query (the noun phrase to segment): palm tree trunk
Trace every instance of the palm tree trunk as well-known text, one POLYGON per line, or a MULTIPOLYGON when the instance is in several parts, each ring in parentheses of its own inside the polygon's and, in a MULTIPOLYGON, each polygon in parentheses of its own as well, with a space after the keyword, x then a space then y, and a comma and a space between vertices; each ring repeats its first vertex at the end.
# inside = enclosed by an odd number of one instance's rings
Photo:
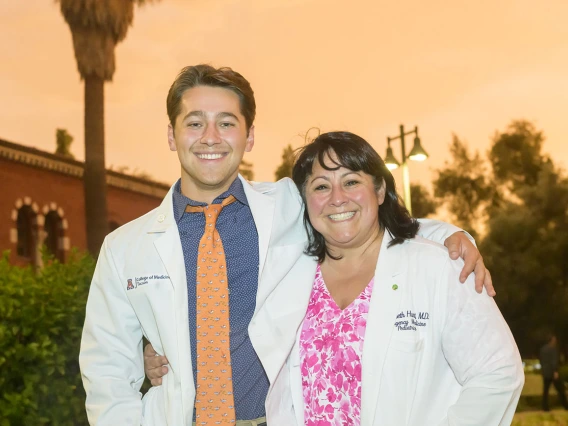
POLYGON ((90 253, 96 258, 106 235, 108 231, 106 185, 105 150, 104 127, 104 80, 94 76, 85 76, 85 117, 84 121, 85 129, 85 154, 84 187, 86 216, 87 246, 90 253))

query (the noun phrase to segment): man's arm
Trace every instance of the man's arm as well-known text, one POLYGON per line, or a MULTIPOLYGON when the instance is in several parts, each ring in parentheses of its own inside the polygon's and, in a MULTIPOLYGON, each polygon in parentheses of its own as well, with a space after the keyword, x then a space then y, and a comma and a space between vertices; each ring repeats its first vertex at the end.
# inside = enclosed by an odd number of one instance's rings
POLYGON ((462 229, 456 226, 439 220, 431 219, 422 219, 418 219, 420 226, 418 233, 421 237, 425 238, 438 243, 443 244, 446 239, 458 232, 462 233, 475 246, 475 240, 471 235, 462 229))
POLYGON ((469 277, 464 286, 457 283, 460 267, 457 262, 449 261, 443 271, 441 286, 448 286, 448 296, 444 301, 447 313, 442 339, 442 348, 446 358, 462 388, 459 398, 449 409, 442 425, 509 425, 512 421, 524 381, 522 362, 513 337, 493 299, 484 294, 478 296, 473 289, 473 278, 469 277))
POLYGON ((106 239, 101 250, 90 289, 87 305, 79 358, 83 382, 86 393, 86 408, 90 425, 142 425, 142 403, 139 391, 144 379, 142 352, 142 333, 140 324, 126 296, 126 284, 121 281, 106 239))
POLYGON ((464 260, 464 266, 460 274, 460 282, 464 283, 466 279, 473 271, 475 274, 475 288, 480 294, 484 286, 489 295, 493 297, 496 293, 493 287, 490 273, 485 267, 482 256, 476 246, 475 241, 470 234, 455 226, 441 221, 429 219, 418 219, 420 226, 418 234, 422 237, 446 246, 448 250, 450 258, 454 260, 460 257, 464 260))

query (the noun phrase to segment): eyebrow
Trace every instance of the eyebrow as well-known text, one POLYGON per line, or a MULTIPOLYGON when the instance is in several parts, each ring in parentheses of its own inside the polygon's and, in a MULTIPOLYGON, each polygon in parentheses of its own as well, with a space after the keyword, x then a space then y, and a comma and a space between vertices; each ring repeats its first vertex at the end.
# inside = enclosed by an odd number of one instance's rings
MULTIPOLYGON (((195 110, 187 113, 184 117, 182 121, 185 121, 187 118, 192 117, 196 117, 203 118, 207 115, 204 111, 200 110, 195 110)), ((221 119, 229 117, 239 121, 239 119, 234 113, 228 112, 222 112, 218 114, 217 114, 216 118, 221 119)))
POLYGON ((238 121, 240 121, 238 117, 234 114, 230 112, 222 112, 217 115, 217 118, 225 118, 230 117, 228 118, 233 118, 238 121))
MULTIPOLYGON (((310 184, 314 182, 315 180, 319 178, 329 181, 330 179, 326 176, 319 175, 314 177, 310 180, 310 184)), ((360 173, 357 171, 347 171, 341 175, 341 179, 342 178, 350 174, 355 174, 359 176, 360 176, 360 173)))

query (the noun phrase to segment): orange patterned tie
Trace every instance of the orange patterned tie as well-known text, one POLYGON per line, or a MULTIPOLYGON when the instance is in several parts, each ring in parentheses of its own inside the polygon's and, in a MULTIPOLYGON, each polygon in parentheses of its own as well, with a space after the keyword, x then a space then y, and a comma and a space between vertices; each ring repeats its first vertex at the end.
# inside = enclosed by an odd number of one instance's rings
POLYGON ((225 255, 221 239, 215 224, 221 209, 236 200, 232 195, 223 200, 222 204, 213 204, 206 206, 186 206, 186 212, 204 212, 206 221, 205 231, 199 243, 196 286, 197 308, 196 312, 197 342, 197 375, 195 407, 196 411, 196 426, 235 424, 236 420, 234 404, 230 350, 229 294, 225 255))

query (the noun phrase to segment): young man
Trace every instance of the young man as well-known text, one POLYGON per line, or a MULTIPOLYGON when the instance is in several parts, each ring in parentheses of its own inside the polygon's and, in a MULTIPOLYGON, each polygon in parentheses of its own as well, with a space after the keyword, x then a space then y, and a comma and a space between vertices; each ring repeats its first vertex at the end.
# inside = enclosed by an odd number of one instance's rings
MULTIPOLYGON (((262 336, 279 332, 268 328, 264 320, 255 316, 278 284, 301 256, 306 238, 303 226, 301 200, 291 180, 287 179, 274 183, 250 184, 237 174, 241 159, 254 145, 255 100, 249 82, 231 69, 200 65, 184 68, 171 86, 167 99, 169 148, 178 153, 182 178, 173 185, 160 207, 107 235, 100 253, 89 296, 80 354, 80 363, 87 395, 86 406, 90 423, 100 425, 192 425, 234 424, 263 426, 265 413, 264 402, 270 386, 264 370, 275 363, 270 359, 259 359, 253 347, 262 344, 262 336), (158 354, 168 357, 169 370, 161 386, 152 388, 141 401, 139 390, 144 378, 142 343, 143 335, 152 343, 158 354)), ((486 272, 478 252, 461 231, 446 242, 455 257, 459 251, 466 259, 465 277, 475 266, 480 287, 486 272)), ((422 235, 440 242, 460 230, 447 224, 428 221, 422 225, 422 235)), ((295 302, 292 294, 289 300, 282 301, 293 311, 295 302)))

